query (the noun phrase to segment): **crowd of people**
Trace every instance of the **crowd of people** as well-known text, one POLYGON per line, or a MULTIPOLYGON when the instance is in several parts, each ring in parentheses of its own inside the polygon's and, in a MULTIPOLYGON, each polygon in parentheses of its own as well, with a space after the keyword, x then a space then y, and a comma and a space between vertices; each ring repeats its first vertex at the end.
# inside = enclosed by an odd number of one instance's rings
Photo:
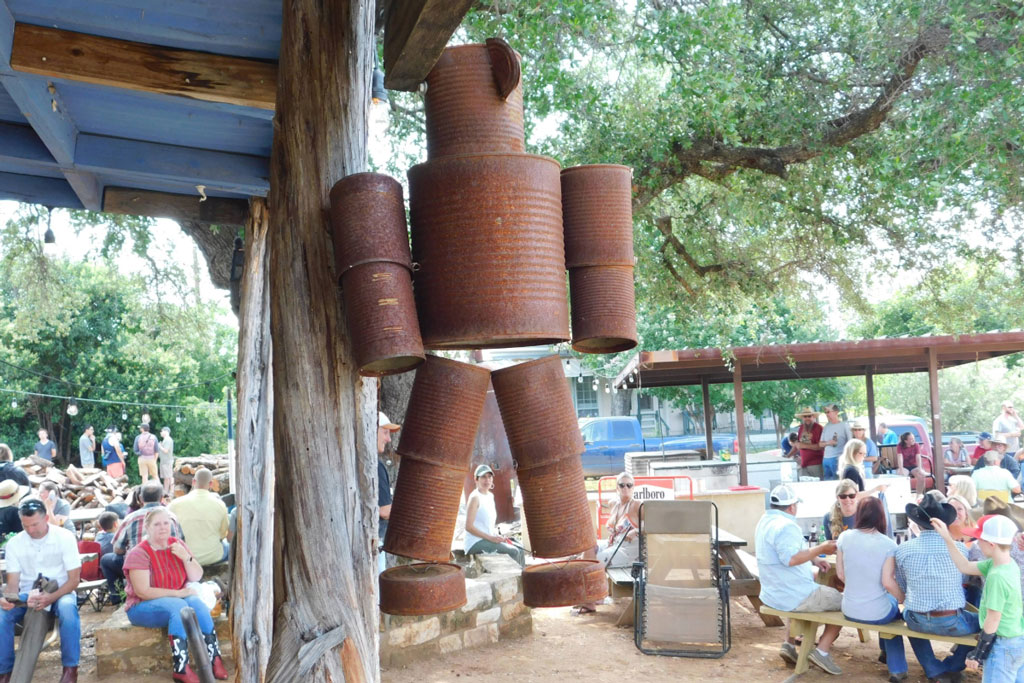
MULTIPOLYGON (((984 666, 983 682, 1024 681, 1024 614, 1021 601, 1024 560, 1024 509, 993 495, 980 501, 972 477, 955 475, 944 493, 933 490, 905 508, 912 538, 898 545, 892 537, 890 517, 882 501, 847 478, 836 487, 836 507, 825 516, 827 540, 807 543, 796 519, 801 501, 791 485, 781 484, 770 492, 770 508, 758 523, 755 544, 761 587, 760 599, 768 606, 790 612, 841 611, 848 620, 868 624, 883 624, 902 619, 910 630, 923 634, 908 639, 914 654, 930 681, 960 681, 963 669, 984 666), (958 636, 979 634, 977 647, 958 645, 942 660, 935 655, 927 635, 958 636), (818 583, 813 570, 830 571, 826 556, 834 554, 837 584, 818 583)), ((902 637, 880 639, 880 661, 886 663, 890 681, 897 683, 908 678, 908 666, 902 637)), ((827 674, 842 674, 830 651, 841 627, 826 625, 808 659, 827 674)), ((792 636, 781 645, 780 657, 795 665, 798 644, 792 636)))
MULTIPOLYGON (((94 542, 100 546, 99 565, 107 583, 107 601, 116 607, 124 603, 129 621, 135 625, 167 629, 170 644, 173 680, 198 683, 200 679, 189 665, 188 642, 180 614, 182 606, 194 608, 216 679, 227 679, 209 608, 199 597, 195 584, 203 577, 204 569, 228 560, 232 517, 221 497, 209 490, 213 477, 207 468, 197 468, 190 492, 172 500, 167 488, 174 478, 170 466, 164 470, 165 452, 173 460, 173 442, 166 427, 160 442, 143 423, 133 448, 138 455, 144 483, 133 490, 126 504, 113 503, 98 516, 94 542)), ((0 443, 0 539, 5 539, 7 581, 0 606, 0 683, 9 682, 14 661, 14 630, 28 610, 51 610, 59 622, 63 670, 60 683, 77 682, 81 645, 77 589, 81 580, 82 566, 79 543, 60 485, 46 479, 33 491, 25 471, 13 464, 12 449, 0 443), (38 575, 57 581, 57 592, 47 593, 32 589, 38 575)), ((104 457, 113 453, 115 472, 123 471, 124 456, 118 432, 109 429, 102 443, 104 457)), ((56 446, 41 429, 34 454, 51 460, 56 454, 56 446)), ((80 456, 95 452, 93 429, 87 428, 80 439, 80 456)))

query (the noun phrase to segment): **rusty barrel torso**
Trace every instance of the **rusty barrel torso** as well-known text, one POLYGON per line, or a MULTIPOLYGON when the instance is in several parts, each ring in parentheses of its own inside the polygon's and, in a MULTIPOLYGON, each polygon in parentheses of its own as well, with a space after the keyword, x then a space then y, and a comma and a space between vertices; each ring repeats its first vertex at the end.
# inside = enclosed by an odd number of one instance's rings
POLYGON ((417 564, 396 566, 382 572, 379 577, 380 601, 381 612, 394 615, 425 615, 453 610, 466 604, 467 599, 463 569, 457 565, 448 563, 438 564, 417 564))
POLYGON ((529 607, 542 608, 569 606, 595 602, 604 599, 607 595, 607 581, 603 564, 595 560, 573 560, 566 562, 535 565, 525 568, 522 575, 524 603, 529 607))

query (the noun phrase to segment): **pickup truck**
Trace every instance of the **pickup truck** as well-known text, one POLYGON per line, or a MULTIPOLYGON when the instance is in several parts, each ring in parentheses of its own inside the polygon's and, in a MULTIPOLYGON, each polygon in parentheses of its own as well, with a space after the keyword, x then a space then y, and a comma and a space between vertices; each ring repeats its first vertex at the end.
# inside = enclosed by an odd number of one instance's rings
MULTIPOLYGON (((672 450, 706 450, 706 440, 704 435, 687 435, 644 438, 639 421, 634 416, 586 418, 579 423, 585 447, 582 457, 584 475, 588 477, 613 476, 623 471, 625 466, 624 455, 628 452, 672 450)), ((724 450, 734 454, 738 452, 738 442, 735 434, 714 434, 713 439, 714 453, 724 450)))

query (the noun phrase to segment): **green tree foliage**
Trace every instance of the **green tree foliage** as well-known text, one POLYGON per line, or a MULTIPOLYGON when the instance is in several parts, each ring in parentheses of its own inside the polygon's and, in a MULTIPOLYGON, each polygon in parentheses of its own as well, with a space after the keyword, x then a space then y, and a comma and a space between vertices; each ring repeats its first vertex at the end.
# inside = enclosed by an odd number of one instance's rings
MULTIPOLYGON (((862 295, 867 271, 910 265, 929 272, 962 260, 1021 268, 1021 254, 1001 249, 1020 227, 1024 171, 1024 52, 1024 4, 1002 0, 859 0, 825 3, 814 0, 640 0, 631 4, 612 0, 492 0, 470 11, 461 36, 474 43, 494 34, 505 38, 522 54, 528 130, 534 151, 555 156, 566 166, 602 162, 626 163, 634 168, 637 274, 647 291, 682 314, 696 314, 725 300, 740 301, 739 310, 773 292, 807 293, 812 282, 828 281, 846 301, 866 311, 862 295)), ((396 136, 410 142, 423 133, 418 95, 398 95, 393 107, 396 136)), ((408 158, 395 164, 404 173, 408 158)))
POLYGON ((77 441, 86 424, 93 424, 101 440, 105 426, 118 427, 130 449, 144 407, 124 407, 128 403, 145 403, 155 429, 170 425, 178 454, 224 451, 226 438, 225 389, 231 386, 236 354, 236 332, 216 319, 222 312, 208 304, 179 304, 155 300, 145 278, 119 274, 113 257, 95 262, 71 262, 46 256, 35 232, 42 215, 37 207, 22 207, 0 234, 0 361, 0 387, 61 397, 49 398, 0 392, 0 439, 10 444, 19 458, 29 453, 39 427, 46 428, 59 447, 59 454, 65 463, 77 460, 77 441), (67 409, 70 398, 114 400, 112 404, 79 401, 77 417, 68 416, 67 409), (189 408, 160 408, 158 404, 185 405, 189 408))

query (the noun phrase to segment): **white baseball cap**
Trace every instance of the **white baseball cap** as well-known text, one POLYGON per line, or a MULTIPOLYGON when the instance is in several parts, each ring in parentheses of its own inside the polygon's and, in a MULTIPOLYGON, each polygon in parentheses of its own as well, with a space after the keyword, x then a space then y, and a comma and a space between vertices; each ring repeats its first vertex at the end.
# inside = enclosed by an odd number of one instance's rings
POLYGON ((782 484, 775 487, 770 494, 770 501, 772 505, 777 505, 788 506, 802 501, 791 487, 784 484, 782 484))
POLYGON ((1011 545, 1018 531, 1017 527, 1010 518, 1002 515, 993 515, 983 523, 980 538, 989 542, 1002 545, 1011 545))
POLYGON ((390 431, 396 431, 401 429, 401 425, 390 422, 392 421, 381 411, 379 411, 378 416, 378 426, 386 429, 390 431))

